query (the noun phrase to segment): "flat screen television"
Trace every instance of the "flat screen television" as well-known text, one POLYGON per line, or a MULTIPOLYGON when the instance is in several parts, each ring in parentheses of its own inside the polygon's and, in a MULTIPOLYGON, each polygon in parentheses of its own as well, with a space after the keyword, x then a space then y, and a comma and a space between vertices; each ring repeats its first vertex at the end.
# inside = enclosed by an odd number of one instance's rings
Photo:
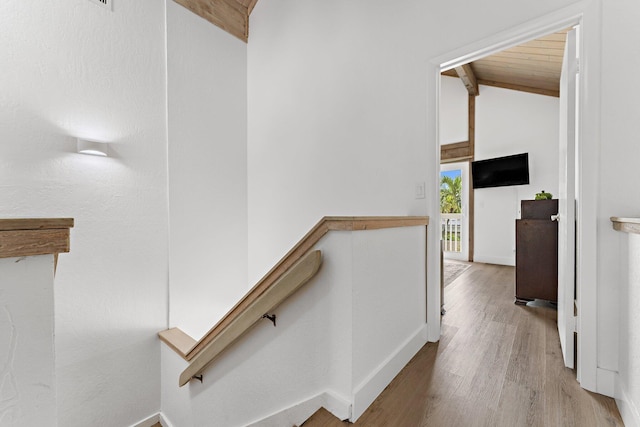
POLYGON ((476 161, 472 162, 473 189, 529 184, 528 152, 520 154, 490 159, 476 161))

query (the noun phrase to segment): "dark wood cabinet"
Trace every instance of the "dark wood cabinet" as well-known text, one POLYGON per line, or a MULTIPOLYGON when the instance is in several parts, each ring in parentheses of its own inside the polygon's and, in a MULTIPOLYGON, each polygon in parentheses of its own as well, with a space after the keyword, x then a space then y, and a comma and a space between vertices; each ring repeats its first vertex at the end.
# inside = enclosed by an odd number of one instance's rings
POLYGON ((551 216, 558 213, 558 201, 554 199, 537 201, 527 200, 521 202, 521 219, 516 221, 516 283, 515 296, 517 304, 522 304, 535 299, 557 301, 558 269, 558 233, 557 222, 551 220, 551 216))

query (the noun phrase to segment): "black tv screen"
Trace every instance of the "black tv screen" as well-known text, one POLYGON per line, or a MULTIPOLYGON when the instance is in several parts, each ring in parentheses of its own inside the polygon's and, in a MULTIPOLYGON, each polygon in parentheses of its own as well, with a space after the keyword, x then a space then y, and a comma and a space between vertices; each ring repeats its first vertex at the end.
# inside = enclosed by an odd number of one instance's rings
POLYGON ((520 154, 472 162, 473 189, 483 188, 529 184, 528 152, 520 154))

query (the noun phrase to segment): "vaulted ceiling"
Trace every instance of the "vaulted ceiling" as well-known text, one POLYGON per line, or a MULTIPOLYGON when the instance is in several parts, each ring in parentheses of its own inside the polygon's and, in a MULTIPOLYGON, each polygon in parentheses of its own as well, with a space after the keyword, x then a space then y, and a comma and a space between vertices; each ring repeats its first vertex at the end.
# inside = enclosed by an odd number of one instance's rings
POLYGON ((472 62, 463 66, 443 72, 443 75, 458 77, 462 79, 470 93, 478 95, 469 87, 478 84, 498 87, 558 97, 561 69, 567 29, 555 33, 550 34, 472 62))
MULTIPOLYGON (((472 95, 478 95, 478 85, 486 85, 552 96, 559 96, 559 84, 565 40, 567 30, 563 30, 480 59, 444 72, 443 75, 461 78, 472 95)), ((176 2, 231 34, 246 42, 248 41, 249 27, 249 17, 258 0, 173 0, 176 2)))

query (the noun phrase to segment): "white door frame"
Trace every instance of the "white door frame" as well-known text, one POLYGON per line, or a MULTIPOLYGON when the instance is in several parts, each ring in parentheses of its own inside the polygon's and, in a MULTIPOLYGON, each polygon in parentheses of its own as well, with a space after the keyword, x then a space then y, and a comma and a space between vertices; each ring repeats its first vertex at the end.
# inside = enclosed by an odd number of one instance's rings
MULTIPOLYGON (((440 72, 522 43, 529 40, 578 24, 581 28, 580 59, 580 79, 579 121, 580 145, 577 149, 577 204, 576 215, 579 220, 576 234, 578 242, 577 249, 577 285, 578 315, 577 378, 584 389, 612 396, 612 392, 607 382, 612 378, 597 367, 597 217, 598 159, 599 151, 600 117, 599 110, 601 91, 600 77, 601 47, 601 0, 584 0, 545 16, 528 22, 432 59, 428 73, 436 95, 431 108, 433 112, 428 118, 428 127, 435 130, 432 159, 440 163, 438 106, 440 101, 440 72)), ((440 333, 439 302, 439 255, 435 249, 439 247, 439 233, 431 232, 429 236, 429 264, 433 272, 428 275, 428 312, 429 340, 436 340, 440 333)), ((439 206, 439 178, 438 187, 431 190, 433 199, 428 205, 439 206)))

